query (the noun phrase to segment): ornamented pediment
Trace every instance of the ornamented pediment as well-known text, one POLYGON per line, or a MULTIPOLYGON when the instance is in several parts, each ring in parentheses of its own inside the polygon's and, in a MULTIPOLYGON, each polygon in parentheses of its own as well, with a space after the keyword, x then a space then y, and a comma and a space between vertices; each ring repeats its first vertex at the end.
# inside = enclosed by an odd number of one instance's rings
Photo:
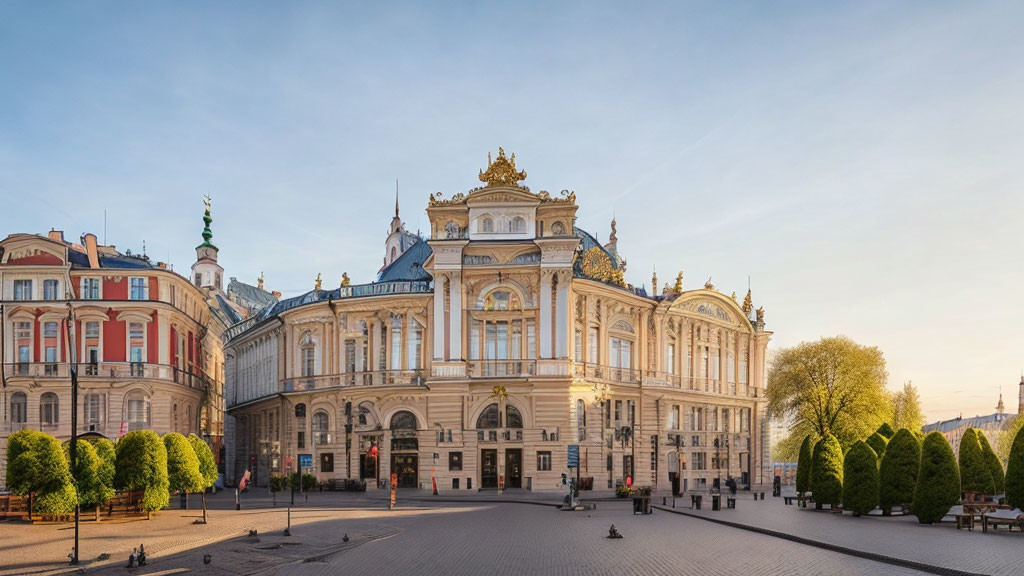
POLYGON ((481 170, 478 176, 481 182, 485 183, 489 186, 505 185, 518 187, 518 183, 526 178, 526 171, 517 171, 515 163, 515 153, 508 158, 506 158, 503 148, 499 147, 499 151, 498 158, 492 162, 490 154, 488 152, 488 167, 486 171, 481 170))
POLYGON ((684 310, 705 316, 724 322, 731 324, 735 324, 736 320, 725 308, 718 304, 709 300, 694 300, 681 305, 684 310))

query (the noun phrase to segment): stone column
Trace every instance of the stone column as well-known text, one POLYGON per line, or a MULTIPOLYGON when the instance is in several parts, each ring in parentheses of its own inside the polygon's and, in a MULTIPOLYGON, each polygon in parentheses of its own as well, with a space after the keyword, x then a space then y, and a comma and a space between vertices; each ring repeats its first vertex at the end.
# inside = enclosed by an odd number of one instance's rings
POLYGON ((551 344, 552 326, 552 302, 551 298, 552 288, 552 275, 556 272, 549 270, 542 270, 539 292, 539 313, 538 339, 540 346, 540 358, 552 358, 552 348, 551 344))
POLYGON ((446 278, 443 274, 438 274, 435 278, 434 284, 433 307, 432 336, 433 347, 432 355, 434 360, 440 361, 444 360, 444 338, 446 326, 444 320, 444 286, 446 278))
POLYGON ((558 284, 556 298, 555 311, 556 315, 555 322, 555 332, 556 336, 555 347, 553 357, 558 358, 568 358, 568 341, 571 336, 569 302, 569 297, 570 275, 565 271, 558 272, 558 284))
POLYGON ((450 356, 452 360, 464 360, 466 355, 464 354, 463 347, 462 327, 464 314, 463 314, 462 291, 461 272, 454 272, 451 277, 449 286, 450 302, 450 316, 449 337, 450 356))

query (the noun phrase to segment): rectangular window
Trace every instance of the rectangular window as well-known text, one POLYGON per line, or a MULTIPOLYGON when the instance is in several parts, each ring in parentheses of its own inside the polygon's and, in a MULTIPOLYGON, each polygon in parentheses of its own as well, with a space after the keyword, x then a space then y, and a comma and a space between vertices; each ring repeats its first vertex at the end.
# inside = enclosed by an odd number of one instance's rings
POLYGON ((59 284, 57 280, 44 280, 43 284, 44 296, 44 300, 58 300, 58 288, 59 284))
POLYGON ((93 322, 86 322, 85 331, 85 338, 99 338, 99 334, 100 330, 99 326, 99 322, 91 321, 93 322))
POLYGON ((462 471, 462 452, 449 452, 449 471, 462 471))
POLYGON ((129 298, 132 300, 149 300, 148 289, 148 279, 144 277, 130 277, 130 293, 129 298))
POLYGON ((588 331, 588 346, 586 362, 592 364, 596 364, 600 363, 598 345, 599 340, 597 327, 590 327, 588 331))
POLYGON ((631 400, 627 400, 626 402, 628 421, 631 427, 635 424, 635 402, 631 400))
POLYGON ((531 318, 526 320, 527 342, 527 359, 536 359, 536 339, 535 320, 531 318))
POLYGON ((334 453, 324 453, 320 455, 320 472, 334 472, 334 453))
POLYGON ((43 326, 44 326, 44 338, 56 338, 58 335, 58 322, 45 322, 43 326))
POLYGON ((669 374, 675 374, 676 371, 675 368, 676 363, 675 358, 676 347, 674 343, 669 343, 666 350, 665 363, 665 372, 669 374))
POLYGON ((303 376, 313 376, 315 372, 315 347, 310 345, 302 348, 303 359, 302 363, 303 376))
POLYGON ((677 430, 679 429, 680 419, 680 409, 679 405, 673 405, 672 409, 669 428, 677 430))
POLYGON ((14 280, 14 300, 32 300, 32 280, 14 280))
POLYGON ((101 408, 102 404, 102 396, 99 394, 87 394, 84 399, 83 408, 85 423, 91 432, 99 428, 102 422, 102 412, 101 408))
POLYGON ((552 466, 551 457, 551 451, 543 451, 537 453, 537 471, 550 471, 552 466))
POLYGON ((452 481, 452 489, 456 489, 455 490, 459 489, 459 478, 453 478, 452 481))
POLYGON ((582 329, 575 329, 574 342, 574 361, 578 363, 583 363, 583 333, 582 329))
POLYGON ((81 298, 84 299, 94 299, 92 300, 100 299, 100 278, 83 278, 81 282, 82 289, 81 290, 81 298))
POLYGON ((614 419, 617 425, 622 419, 622 400, 616 400, 614 405, 615 409, 614 414, 614 419))
POLYGON ((401 352, 403 325, 401 316, 396 316, 393 320, 391 335, 391 348, 390 352, 391 364, 391 370, 401 370, 401 352))
POLYGON ((469 358, 473 360, 477 360, 481 358, 480 342, 481 326, 481 321, 479 320, 471 319, 469 329, 470 329, 469 338, 469 358))
POLYGON ((408 348, 407 369, 414 370, 421 368, 423 339, 423 327, 414 319, 410 321, 408 342, 407 344, 408 348))
POLYGON ((144 325, 140 322, 133 322, 129 324, 130 363, 140 363, 144 362, 144 325))

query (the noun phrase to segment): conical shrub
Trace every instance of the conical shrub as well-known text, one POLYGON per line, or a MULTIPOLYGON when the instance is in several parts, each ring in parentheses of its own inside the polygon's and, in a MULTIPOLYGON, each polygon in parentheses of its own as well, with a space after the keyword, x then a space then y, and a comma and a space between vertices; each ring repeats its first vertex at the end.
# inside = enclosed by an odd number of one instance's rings
POLYGON ((811 489, 816 507, 820 509, 823 504, 828 504, 833 507, 837 506, 841 501, 842 497, 843 473, 843 455, 841 445, 834 436, 828 434, 815 444, 812 457, 811 482, 811 489))
POLYGON ((887 440, 891 440, 896 432, 889 423, 883 423, 876 432, 882 436, 887 440))
POLYGON ((981 446, 975 429, 971 428, 966 430, 960 442, 958 461, 960 473, 961 490, 965 492, 976 492, 984 494, 994 494, 995 488, 990 469, 983 455, 981 446))
POLYGON ((843 509, 852 511, 855 516, 869 513, 878 505, 879 491, 878 456, 870 446, 865 441, 857 441, 845 455, 843 470, 843 509))
POLYGON ((930 524, 942 520, 951 507, 960 501, 960 478, 956 460, 948 442, 940 432, 934 431, 926 436, 921 449, 921 463, 911 511, 918 517, 920 523, 930 524))
POLYGON ((1017 433, 1012 444, 1006 468, 1005 485, 1006 503, 1013 508, 1024 508, 1024 426, 1017 433))
POLYGON ((888 437, 884 436, 878 432, 875 432, 867 438, 866 442, 876 454, 879 459, 883 457, 887 447, 888 441, 888 437))
POLYGON ((796 478, 796 490, 799 495, 810 491, 810 484, 812 460, 812 453, 813 445, 810 434, 804 438, 800 448, 796 478))
POLYGON ((1005 473, 998 455, 996 455, 987 438, 983 432, 979 431, 976 434, 982 449, 982 453, 991 473, 994 485, 994 494, 1002 494, 1005 490, 1005 473))
POLYGON ((879 473, 879 504, 884 514, 889 515, 893 506, 904 506, 912 503, 920 466, 921 454, 921 448, 917 439, 912 432, 904 428, 897 432, 889 442, 887 446, 886 452, 881 461, 879 473))

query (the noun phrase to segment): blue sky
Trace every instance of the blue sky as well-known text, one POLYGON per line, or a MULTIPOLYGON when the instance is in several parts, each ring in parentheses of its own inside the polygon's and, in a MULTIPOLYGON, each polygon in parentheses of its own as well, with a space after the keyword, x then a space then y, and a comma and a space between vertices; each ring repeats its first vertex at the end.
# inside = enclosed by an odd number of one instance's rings
POLYGON ((664 282, 683 268, 689 288, 710 278, 722 292, 744 294, 748 275, 778 347, 839 333, 885 350, 893 389, 909 379, 918 386, 930 419, 990 413, 1001 388, 1012 413, 1024 359, 1022 242, 1024 129, 1024 42, 1018 33, 1024 10, 1021 3, 592 3, 397 4, 343 7, 340 3, 202 3, 4 2, 0 12, 0 234, 64 229, 71 239, 88 230, 102 234, 104 209, 109 243, 148 254, 186 272, 200 238, 203 194, 214 197, 214 239, 229 275, 251 282, 264 270, 269 287, 291 295, 310 289, 318 272, 333 286, 346 270, 355 282, 370 281, 379 266, 397 178, 407 227, 426 229, 427 194, 466 191, 498 145, 515 154, 532 190, 575 190, 580 206, 578 225, 605 239, 614 212, 631 283, 649 284, 653 265, 664 282))

